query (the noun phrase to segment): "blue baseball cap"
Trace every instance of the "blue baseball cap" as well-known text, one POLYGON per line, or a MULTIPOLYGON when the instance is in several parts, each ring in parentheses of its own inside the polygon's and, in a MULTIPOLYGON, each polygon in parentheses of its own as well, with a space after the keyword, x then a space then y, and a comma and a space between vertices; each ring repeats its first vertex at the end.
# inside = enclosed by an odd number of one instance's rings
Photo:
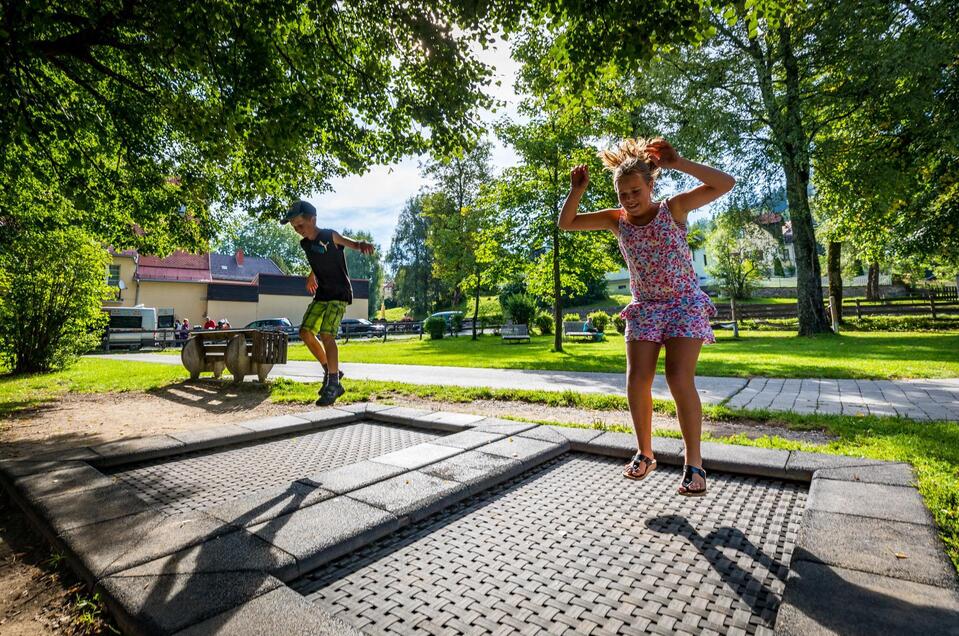
POLYGON ((293 219, 299 216, 310 216, 315 217, 317 213, 315 207, 308 202, 302 200, 298 200, 292 204, 280 222, 282 224, 287 224, 293 219))

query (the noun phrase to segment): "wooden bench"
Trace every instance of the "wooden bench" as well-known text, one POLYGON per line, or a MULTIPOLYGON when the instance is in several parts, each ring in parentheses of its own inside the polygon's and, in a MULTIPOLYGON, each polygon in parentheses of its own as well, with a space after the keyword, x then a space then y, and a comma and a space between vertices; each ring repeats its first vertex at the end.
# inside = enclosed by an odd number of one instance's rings
POLYGON ((563 337, 571 340, 580 339, 592 341, 602 341, 605 337, 603 333, 598 331, 584 331, 585 321, 563 321, 563 337))
POLYGON ((274 364, 285 364, 287 360, 287 334, 277 331, 263 331, 251 329, 234 329, 230 330, 211 330, 194 332, 181 350, 181 361, 190 374, 191 379, 197 379, 202 372, 212 372, 215 378, 220 378, 224 370, 229 370, 235 383, 243 382, 244 376, 255 373, 261 382, 265 381, 274 364))
POLYGON ((509 325, 503 325, 501 328, 501 335, 503 341, 510 342, 530 342, 530 337, 528 325, 524 324, 513 324, 509 325))

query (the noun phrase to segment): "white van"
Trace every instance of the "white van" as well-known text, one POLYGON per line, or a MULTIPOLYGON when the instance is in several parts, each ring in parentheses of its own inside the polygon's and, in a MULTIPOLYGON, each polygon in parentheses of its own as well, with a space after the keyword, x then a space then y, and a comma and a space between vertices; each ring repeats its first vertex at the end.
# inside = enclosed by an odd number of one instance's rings
POLYGON ((108 340, 108 348, 127 348, 134 350, 144 347, 152 347, 157 346, 158 333, 157 309, 138 305, 134 307, 104 307, 103 310, 109 314, 108 340))

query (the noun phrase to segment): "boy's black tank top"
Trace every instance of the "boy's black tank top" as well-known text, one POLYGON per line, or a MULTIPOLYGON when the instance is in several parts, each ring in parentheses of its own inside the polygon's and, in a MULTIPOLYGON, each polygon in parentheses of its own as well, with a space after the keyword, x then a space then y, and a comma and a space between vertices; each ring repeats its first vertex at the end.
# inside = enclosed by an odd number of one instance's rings
POLYGON ((317 281, 317 288, 314 299, 320 301, 329 301, 333 300, 351 303, 353 298, 353 293, 345 258, 343 246, 336 245, 333 240, 333 229, 320 229, 315 239, 311 240, 305 238, 301 239, 300 244, 304 251, 317 281))

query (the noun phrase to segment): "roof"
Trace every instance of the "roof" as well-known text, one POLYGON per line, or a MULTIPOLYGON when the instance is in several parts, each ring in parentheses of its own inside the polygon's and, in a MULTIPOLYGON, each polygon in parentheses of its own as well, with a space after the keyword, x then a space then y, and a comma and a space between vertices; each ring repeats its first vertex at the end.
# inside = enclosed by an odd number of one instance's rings
POLYGON ((210 273, 213 280, 229 280, 253 282, 257 275, 264 274, 283 275, 283 271, 270 258, 255 257, 244 255, 241 260, 243 264, 238 264, 236 256, 231 254, 210 253, 210 273))
POLYGON ((210 282, 209 254, 193 254, 177 251, 169 256, 161 258, 154 256, 140 255, 139 259, 137 277, 142 280, 169 281, 210 282))

